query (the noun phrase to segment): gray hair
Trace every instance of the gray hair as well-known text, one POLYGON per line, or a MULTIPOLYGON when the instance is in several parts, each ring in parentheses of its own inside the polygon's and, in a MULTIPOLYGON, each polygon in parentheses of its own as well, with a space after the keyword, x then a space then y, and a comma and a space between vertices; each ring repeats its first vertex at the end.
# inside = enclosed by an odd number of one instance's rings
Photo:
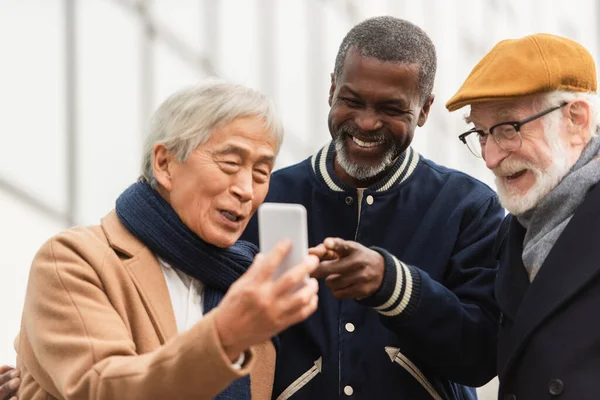
MULTIPOLYGON (((594 137, 600 129, 600 98, 597 93, 572 92, 572 91, 558 90, 542 94, 537 100, 535 105, 539 111, 552 107, 560 105, 561 103, 568 102, 575 100, 583 100, 589 104, 591 112, 590 137, 594 137)), ((551 131, 550 126, 557 124, 561 114, 550 113, 543 117, 546 131, 551 131)))
POLYGON ((210 137, 214 130, 227 124, 239 117, 251 116, 255 115, 264 119, 265 126, 271 133, 276 142, 276 155, 279 151, 283 138, 283 128, 272 101, 265 95, 254 89, 216 79, 210 79, 196 85, 182 89, 168 97, 158 108, 150 119, 149 132, 143 150, 143 157, 141 171, 142 177, 154 187, 158 185, 153 170, 153 148, 158 143, 164 143, 168 151, 173 152, 183 163, 197 147, 205 143, 210 137))
POLYGON ((407 21, 389 16, 381 16, 368 19, 356 25, 350 30, 341 43, 335 62, 334 75, 337 81, 340 77, 348 50, 353 47, 358 50, 362 56, 375 58, 380 61, 406 64, 416 64, 419 68, 419 80, 421 103, 423 104, 428 100, 432 93, 437 65, 437 59, 435 47, 428 35, 419 27, 407 21))

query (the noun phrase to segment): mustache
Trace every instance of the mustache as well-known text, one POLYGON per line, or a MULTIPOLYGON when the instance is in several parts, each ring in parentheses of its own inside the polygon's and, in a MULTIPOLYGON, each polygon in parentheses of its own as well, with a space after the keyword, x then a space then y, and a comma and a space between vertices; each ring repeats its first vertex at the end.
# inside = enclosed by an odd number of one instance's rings
POLYGON ((508 158, 503 160, 501 164, 497 167, 492 170, 496 177, 500 177, 509 176, 526 169, 531 170, 535 173, 539 171, 539 168, 531 163, 524 160, 513 158, 508 158))
POLYGON ((360 139, 368 139, 372 141, 383 142, 388 142, 391 140, 384 127, 373 131, 366 132, 351 124, 346 123, 340 126, 337 130, 338 134, 343 134, 347 135, 354 136, 360 139))

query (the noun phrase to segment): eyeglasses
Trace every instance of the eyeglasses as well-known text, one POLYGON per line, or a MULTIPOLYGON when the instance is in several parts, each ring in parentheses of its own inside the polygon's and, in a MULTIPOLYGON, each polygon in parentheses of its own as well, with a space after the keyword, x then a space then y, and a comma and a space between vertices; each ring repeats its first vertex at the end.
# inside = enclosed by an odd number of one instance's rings
POLYGON ((505 151, 509 152, 518 150, 522 144, 522 138, 520 132, 521 127, 525 124, 535 120, 567 105, 567 102, 563 102, 561 105, 550 108, 520 121, 510 121, 497 124, 491 127, 488 134, 484 130, 473 128, 457 137, 468 147, 472 154, 479 158, 482 158, 482 153, 490 134, 493 137, 498 146, 505 151))

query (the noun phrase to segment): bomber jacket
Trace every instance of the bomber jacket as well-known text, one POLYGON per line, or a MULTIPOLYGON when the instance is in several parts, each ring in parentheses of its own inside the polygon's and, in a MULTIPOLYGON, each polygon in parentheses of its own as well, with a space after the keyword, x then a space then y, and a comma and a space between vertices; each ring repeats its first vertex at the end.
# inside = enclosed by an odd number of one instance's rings
MULTIPOLYGON (((470 387, 483 385, 495 375, 498 312, 493 293, 497 264, 493 251, 494 237, 505 213, 492 189, 466 174, 435 164, 409 147, 380 181, 366 189, 357 189, 342 182, 333 170, 335 148, 332 141, 313 156, 295 165, 276 171, 272 176, 266 202, 302 203, 308 211, 309 246, 315 246, 329 236, 358 241, 384 255, 385 271, 382 286, 374 295, 361 301, 335 299, 324 283, 320 282, 318 311, 304 322, 281 333, 273 394, 273 398, 314 399, 352 398, 361 399, 476 399, 475 390, 470 387)), ((249 224, 242 238, 258 244, 258 225, 255 217, 249 224)))

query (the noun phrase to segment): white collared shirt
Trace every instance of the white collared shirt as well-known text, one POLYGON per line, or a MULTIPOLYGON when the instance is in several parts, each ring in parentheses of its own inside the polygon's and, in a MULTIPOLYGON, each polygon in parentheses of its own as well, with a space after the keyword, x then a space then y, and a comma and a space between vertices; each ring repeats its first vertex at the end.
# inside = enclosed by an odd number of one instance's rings
POLYGON ((190 329, 194 325, 203 318, 203 305, 204 285, 198 280, 191 277, 183 272, 173 268, 164 259, 158 258, 159 263, 163 272, 169 292, 178 330, 180 332, 190 329))
MULTIPOLYGON (((167 284, 176 321, 178 333, 189 329, 203 318, 203 306, 204 286, 202 282, 193 278, 181 271, 174 269, 163 259, 157 257, 167 284)), ((245 361, 246 357, 245 353, 241 353, 240 356, 232 365, 234 369, 241 369, 245 361)))

